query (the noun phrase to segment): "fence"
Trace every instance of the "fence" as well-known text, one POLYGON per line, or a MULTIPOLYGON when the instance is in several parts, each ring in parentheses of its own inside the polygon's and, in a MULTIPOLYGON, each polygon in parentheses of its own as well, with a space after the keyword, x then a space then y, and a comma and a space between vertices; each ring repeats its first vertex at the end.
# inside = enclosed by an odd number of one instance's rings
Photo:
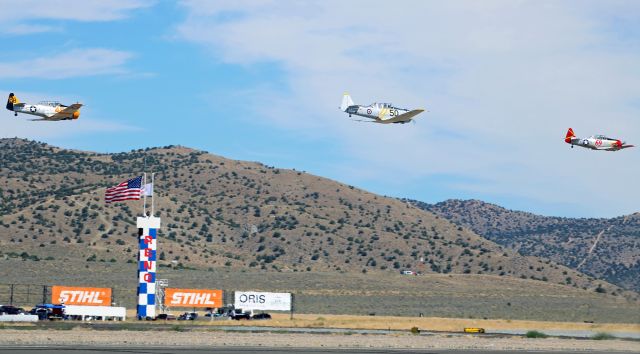
MULTIPOLYGON (((24 284, 0 284, 0 305, 13 305, 27 308, 38 304, 51 303, 52 299, 52 285, 24 284)), ((112 295, 111 302, 118 306, 135 307, 136 297, 136 289, 112 289, 112 295)))
POLYGON ((37 303, 48 303, 51 298, 51 286, 45 285, 21 284, 0 284, 0 305, 16 305, 20 306, 27 305, 31 305, 37 303))

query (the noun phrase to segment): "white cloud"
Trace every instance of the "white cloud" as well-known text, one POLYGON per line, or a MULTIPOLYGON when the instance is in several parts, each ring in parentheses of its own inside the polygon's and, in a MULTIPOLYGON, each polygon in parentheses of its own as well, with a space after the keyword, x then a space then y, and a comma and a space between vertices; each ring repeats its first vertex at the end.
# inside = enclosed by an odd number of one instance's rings
POLYGON ((99 48, 88 48, 86 49, 74 49, 49 56, 26 60, 10 62, 0 62, 0 77, 5 79, 16 78, 60 79, 73 77, 102 75, 109 74, 121 74, 126 72, 124 65, 133 55, 128 52, 99 48))
POLYGON ((271 88, 259 89, 250 95, 257 107, 264 107, 264 100, 269 100, 269 110, 261 112, 269 122, 311 136, 321 135, 339 137, 350 162, 343 171, 358 170, 357 180, 391 180, 401 184, 438 174, 463 176, 468 182, 453 187, 479 194, 509 195, 548 204, 567 202, 601 216, 636 212, 640 191, 630 183, 640 172, 640 160, 634 150, 606 153, 567 148, 562 139, 569 125, 580 135, 603 133, 626 138, 640 144, 639 104, 640 82, 638 39, 627 33, 638 33, 640 6, 637 2, 588 2, 544 1, 406 1, 399 3, 364 1, 215 1, 183 1, 189 15, 176 29, 178 37, 207 47, 216 59, 235 64, 277 63, 287 75, 288 92, 275 92, 271 88), (343 90, 348 89, 359 104, 383 99, 408 107, 425 106, 432 112, 419 115, 416 126, 384 126, 351 123, 336 108, 343 90))
POLYGON ((114 0, 22 0, 18 2, 11 0, 0 0, 0 32, 15 34, 28 34, 59 29, 58 27, 45 25, 39 23, 35 24, 30 22, 55 21, 76 21, 87 22, 120 20, 128 17, 132 11, 151 6, 156 2, 152 0, 130 0, 126 1, 114 0))

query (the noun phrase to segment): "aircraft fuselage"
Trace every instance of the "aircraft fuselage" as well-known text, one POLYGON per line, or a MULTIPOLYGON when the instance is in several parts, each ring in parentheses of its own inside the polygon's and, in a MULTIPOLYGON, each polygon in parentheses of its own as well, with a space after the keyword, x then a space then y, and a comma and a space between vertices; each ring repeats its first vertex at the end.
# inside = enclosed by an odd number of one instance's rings
POLYGON ((23 103, 18 100, 14 93, 10 93, 7 102, 6 109, 14 112, 16 116, 20 113, 41 117, 41 120, 51 120, 55 121, 62 120, 71 120, 78 119, 80 115, 79 109, 83 106, 79 102, 70 106, 63 105, 56 101, 44 101, 34 104, 23 103))
POLYGON ((579 138, 573 137, 568 143, 572 145, 578 146, 594 150, 615 151, 620 150, 629 146, 620 140, 608 138, 600 136, 592 136, 587 138, 579 138))
POLYGON ((405 113, 409 112, 409 110, 400 108, 394 107, 390 104, 384 103, 374 103, 368 106, 354 105, 348 106, 345 112, 351 115, 355 115, 376 120, 382 120, 382 121, 391 119, 405 113))
POLYGON ((18 104, 14 106, 13 111, 17 113, 29 114, 46 118, 50 117, 62 111, 65 107, 61 105, 54 106, 38 104, 18 104))

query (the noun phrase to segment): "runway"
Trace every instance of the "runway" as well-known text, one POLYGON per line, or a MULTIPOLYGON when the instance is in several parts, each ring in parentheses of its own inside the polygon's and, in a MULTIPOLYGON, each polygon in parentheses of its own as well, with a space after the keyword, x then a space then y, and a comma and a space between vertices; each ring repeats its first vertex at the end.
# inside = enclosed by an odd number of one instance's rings
POLYGON ((0 347, 0 353, 33 354, 59 354, 63 353, 84 354, 162 354, 203 354, 207 353, 226 354, 251 354, 255 353, 278 354, 304 353, 309 354, 335 354, 339 353, 366 354, 467 354, 519 354, 526 353, 563 354, 567 353, 576 354, 606 354, 610 352, 586 351, 512 351, 460 350, 439 350, 427 349, 423 350, 411 349, 334 349, 302 348, 269 348, 259 347, 237 348, 219 347, 197 348, 186 348, 182 347, 170 348, 164 347, 160 348, 112 347, 82 347, 72 346, 38 347, 0 347))

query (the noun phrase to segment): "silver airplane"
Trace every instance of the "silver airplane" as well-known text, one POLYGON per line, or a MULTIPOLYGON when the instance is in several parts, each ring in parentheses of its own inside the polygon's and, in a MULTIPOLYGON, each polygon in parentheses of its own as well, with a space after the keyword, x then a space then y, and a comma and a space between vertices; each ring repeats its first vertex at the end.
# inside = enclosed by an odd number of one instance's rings
POLYGON ((576 137, 572 128, 569 128, 566 135, 565 140, 566 143, 571 144, 571 149, 575 145, 593 150, 616 151, 627 148, 634 147, 634 145, 630 145, 618 139, 610 138, 603 135, 596 135, 586 138, 580 138, 576 137))
POLYGON ((344 93, 340 108, 343 112, 348 113, 350 118, 353 115, 361 116, 372 120, 356 120, 358 121, 385 124, 397 123, 402 124, 410 122, 417 115, 425 111, 422 109, 417 109, 411 110, 395 107, 389 103, 374 103, 368 106, 356 105, 348 93, 344 93))
POLYGON ((79 103, 73 104, 69 106, 63 105, 56 101, 44 101, 34 104, 21 103, 14 93, 10 93, 8 99, 6 107, 8 110, 13 111, 16 117, 18 113, 22 113, 41 117, 41 119, 33 119, 36 121, 48 121, 71 120, 75 120, 79 118, 80 114, 80 109, 83 105, 79 103))

